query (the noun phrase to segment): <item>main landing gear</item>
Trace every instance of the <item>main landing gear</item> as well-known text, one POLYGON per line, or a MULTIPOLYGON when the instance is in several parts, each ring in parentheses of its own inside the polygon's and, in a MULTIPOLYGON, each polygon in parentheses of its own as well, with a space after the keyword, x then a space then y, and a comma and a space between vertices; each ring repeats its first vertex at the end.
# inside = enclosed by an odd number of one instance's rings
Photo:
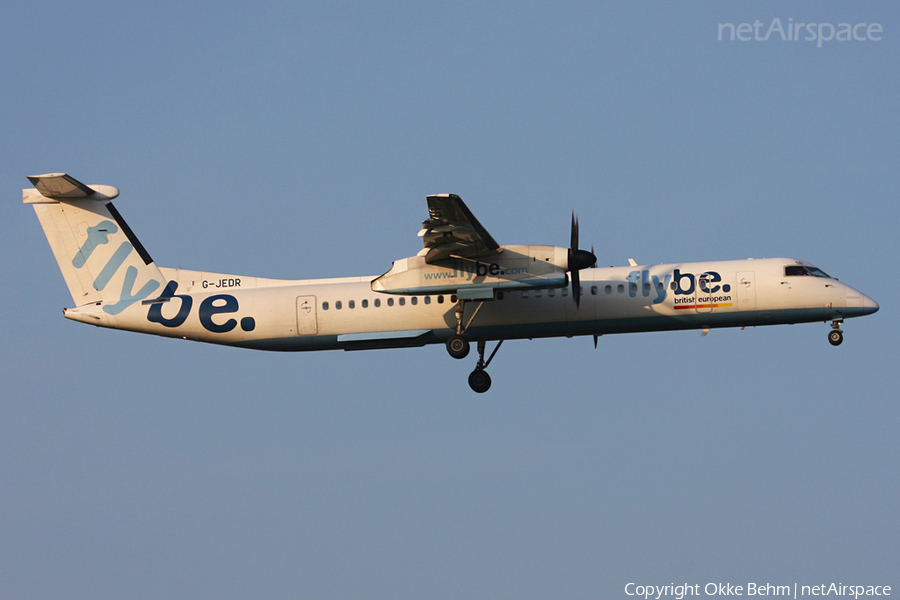
POLYGON ((469 373, 469 387, 475 392, 482 394, 491 389, 491 377, 485 370, 497 354, 497 352, 503 344, 503 340, 498 341, 492 353, 485 362, 484 357, 484 350, 487 343, 483 340, 478 341, 478 364, 475 365, 475 370, 469 373))
POLYGON ((486 342, 482 340, 477 342, 477 349, 479 358, 475 368, 468 378, 468 382, 472 390, 478 393, 485 393, 490 387, 492 382, 490 376, 485 370, 493 359, 503 342, 503 340, 499 341, 487 360, 483 360, 486 347, 486 342))
MULTIPOLYGON (((482 300, 467 323, 463 326, 464 300, 458 300, 455 314, 457 323, 455 332, 446 342, 447 351, 454 359, 463 359, 470 353, 470 343, 464 336, 465 331, 472 322, 483 304, 482 300)), ((468 378, 468 382, 472 390, 478 393, 485 393, 491 386, 491 379, 486 369, 496 354, 503 341, 501 339, 485 362, 486 341, 480 339, 477 343, 477 350, 479 358, 475 368, 468 378)))
MULTIPOLYGON (((468 382, 473 391, 480 393, 486 392, 491 387, 491 379, 489 375, 485 370, 493 359, 503 342, 503 340, 499 341, 486 361, 484 357, 486 346, 486 342, 481 340, 476 343, 479 358, 475 368, 468 378, 468 382)), ((453 357, 459 359, 465 358, 468 354, 470 350, 470 343, 462 335, 454 334, 446 343, 449 354, 453 357)))
POLYGON ((843 341, 843 333, 840 327, 840 321, 832 321, 832 331, 829 332, 828 337, 829 343, 834 346, 839 346, 843 341))

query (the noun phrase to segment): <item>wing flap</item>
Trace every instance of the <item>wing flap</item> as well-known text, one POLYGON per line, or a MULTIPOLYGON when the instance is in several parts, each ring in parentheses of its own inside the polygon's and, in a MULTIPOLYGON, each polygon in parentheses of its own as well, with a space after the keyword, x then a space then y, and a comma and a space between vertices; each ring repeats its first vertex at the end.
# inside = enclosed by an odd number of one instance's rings
POLYGON ((429 217, 423 224, 419 236, 423 238, 424 250, 420 255, 424 255, 425 261, 429 263, 453 256, 469 258, 474 258, 492 255, 499 251, 500 247, 463 202, 460 197, 453 193, 427 196, 429 217))

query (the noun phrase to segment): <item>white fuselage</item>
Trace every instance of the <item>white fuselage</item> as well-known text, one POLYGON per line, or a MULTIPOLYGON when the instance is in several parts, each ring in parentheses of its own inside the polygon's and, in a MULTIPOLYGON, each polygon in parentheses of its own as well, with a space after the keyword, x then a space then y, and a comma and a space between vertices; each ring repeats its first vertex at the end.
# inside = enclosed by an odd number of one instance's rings
MULTIPOLYGON (((879 307, 873 300, 849 286, 827 276, 788 275, 785 267, 809 264, 792 259, 765 259, 583 269, 581 273, 582 300, 577 308, 568 288, 499 291, 495 300, 466 302, 463 320, 470 340, 493 340, 747 326, 839 320, 874 313, 879 307)), ((445 341, 456 331, 456 299, 451 294, 403 295, 372 291, 373 277, 287 281, 169 269, 160 269, 169 282, 161 296, 135 303, 114 316, 102 311, 99 303, 66 310, 67 318, 97 325, 173 337, 265 350, 296 351, 417 346, 445 341)))

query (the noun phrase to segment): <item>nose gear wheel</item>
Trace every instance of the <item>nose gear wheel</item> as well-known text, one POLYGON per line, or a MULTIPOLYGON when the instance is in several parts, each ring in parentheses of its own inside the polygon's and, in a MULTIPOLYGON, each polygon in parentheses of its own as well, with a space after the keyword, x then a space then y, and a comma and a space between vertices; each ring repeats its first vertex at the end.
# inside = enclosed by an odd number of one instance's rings
POLYGON ((832 324, 832 331, 829 332, 828 337, 829 343, 834 346, 839 346, 843 341, 843 332, 840 328, 840 322, 835 320, 832 324))

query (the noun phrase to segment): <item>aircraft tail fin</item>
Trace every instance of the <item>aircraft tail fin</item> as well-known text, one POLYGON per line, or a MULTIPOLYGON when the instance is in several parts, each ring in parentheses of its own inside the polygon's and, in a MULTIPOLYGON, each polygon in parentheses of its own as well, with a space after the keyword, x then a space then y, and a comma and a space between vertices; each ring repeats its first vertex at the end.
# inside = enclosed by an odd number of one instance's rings
POLYGON ((23 202, 33 206, 59 266, 76 306, 88 304, 100 304, 107 315, 116 315, 132 304, 147 298, 164 284, 165 278, 111 202, 120 193, 115 187, 103 185, 85 185, 63 172, 28 177, 35 189, 23 189, 23 202))

